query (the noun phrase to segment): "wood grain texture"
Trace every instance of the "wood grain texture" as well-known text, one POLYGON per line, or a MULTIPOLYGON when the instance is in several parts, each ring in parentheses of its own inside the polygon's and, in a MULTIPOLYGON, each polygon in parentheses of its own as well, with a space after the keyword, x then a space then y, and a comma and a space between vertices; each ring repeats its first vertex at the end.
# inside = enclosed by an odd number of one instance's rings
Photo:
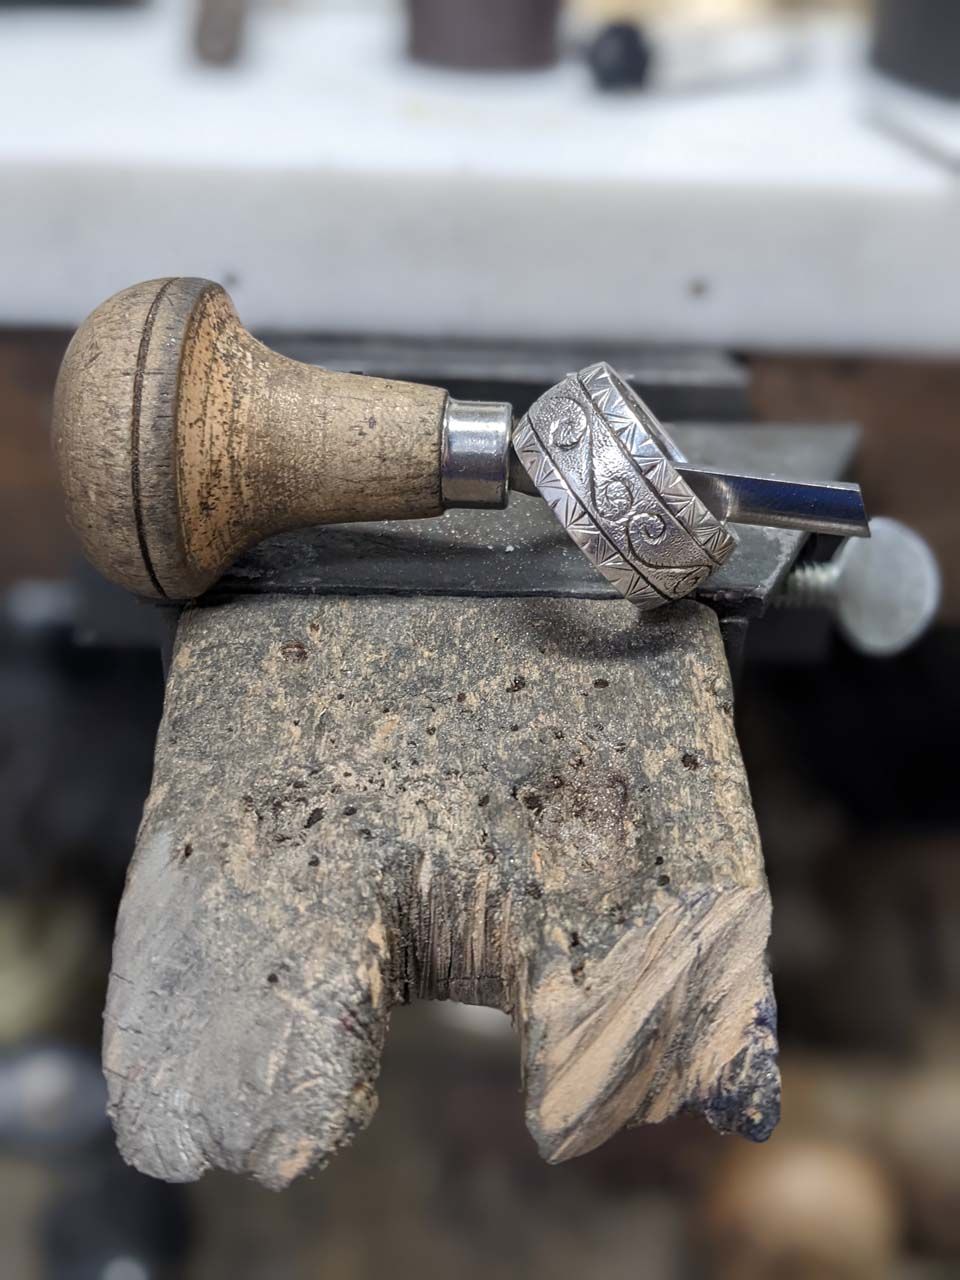
POLYGON ((445 392, 437 388, 328 372, 277 355, 252 338, 243 328, 222 288, 199 279, 168 279, 140 284, 109 299, 84 322, 69 346, 57 382, 52 430, 70 520, 89 558, 108 578, 145 597, 187 600, 204 591, 243 550, 273 532, 325 523, 433 516, 441 513, 440 470, 445 392))
POLYGON ((155 776, 119 917, 105 1025, 104 1060, 120 1149, 138 1169, 171 1180, 193 1180, 213 1165, 248 1173, 276 1188, 328 1158, 370 1120, 390 1006, 414 998, 447 998, 506 1009, 520 1031, 528 1126, 545 1158, 556 1162, 592 1149, 623 1126, 693 1109, 719 1129, 762 1140, 776 1123, 779 1097, 774 1006, 764 957, 770 909, 755 823, 731 717, 731 690, 716 617, 690 603, 642 620, 626 602, 546 599, 272 597, 190 609, 181 622, 158 744, 155 776))

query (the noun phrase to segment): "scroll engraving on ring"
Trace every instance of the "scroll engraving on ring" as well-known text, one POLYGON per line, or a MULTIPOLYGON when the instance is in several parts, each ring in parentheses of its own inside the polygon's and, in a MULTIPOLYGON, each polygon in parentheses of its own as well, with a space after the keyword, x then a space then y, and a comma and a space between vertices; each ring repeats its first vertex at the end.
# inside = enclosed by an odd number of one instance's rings
POLYGON ((609 365, 600 363, 569 376, 541 397, 521 420, 514 432, 514 448, 538 489, 576 545, 617 590, 644 611, 688 595, 731 555, 737 540, 693 492, 672 464, 683 459, 665 428, 609 365))

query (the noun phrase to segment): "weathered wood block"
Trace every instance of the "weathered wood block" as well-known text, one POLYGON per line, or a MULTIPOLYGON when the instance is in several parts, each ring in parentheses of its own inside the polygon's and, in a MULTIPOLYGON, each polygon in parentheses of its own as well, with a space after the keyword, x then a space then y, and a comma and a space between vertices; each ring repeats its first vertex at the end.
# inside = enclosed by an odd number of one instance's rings
POLYGON ((103 1045, 111 1110, 123 1155, 141 1170, 169 1180, 193 1180, 213 1165, 248 1173, 278 1188, 348 1143, 373 1115, 377 1074, 391 1005, 419 996, 488 1004, 510 1011, 520 1033, 528 1126, 544 1158, 556 1162, 592 1149, 623 1126, 694 1109, 718 1129, 762 1140, 777 1122, 779 1096, 773 999, 765 958, 770 908, 757 832, 732 719, 732 694, 716 616, 690 602, 640 618, 627 602, 578 599, 263 596, 188 610, 181 619, 157 749, 155 774, 119 918, 103 1045))

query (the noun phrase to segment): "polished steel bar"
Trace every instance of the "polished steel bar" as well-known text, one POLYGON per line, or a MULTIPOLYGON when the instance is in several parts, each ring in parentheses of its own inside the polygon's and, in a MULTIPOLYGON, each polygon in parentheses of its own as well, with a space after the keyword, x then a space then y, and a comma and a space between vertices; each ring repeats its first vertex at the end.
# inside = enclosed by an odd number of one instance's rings
MULTIPOLYGON (((841 482, 807 482, 726 472, 708 468, 693 467, 686 463, 674 463, 677 470, 693 490, 718 518, 733 523, 783 528, 839 536, 869 537, 869 526, 860 488, 857 484, 841 482)), ((510 486, 515 491, 536 495, 537 491, 523 466, 511 451, 510 486)))
POLYGON ((808 482, 726 472, 680 464, 676 468, 690 486, 717 517, 730 523, 782 528, 846 537, 850 536, 869 537, 869 525, 859 485, 842 482, 808 482))

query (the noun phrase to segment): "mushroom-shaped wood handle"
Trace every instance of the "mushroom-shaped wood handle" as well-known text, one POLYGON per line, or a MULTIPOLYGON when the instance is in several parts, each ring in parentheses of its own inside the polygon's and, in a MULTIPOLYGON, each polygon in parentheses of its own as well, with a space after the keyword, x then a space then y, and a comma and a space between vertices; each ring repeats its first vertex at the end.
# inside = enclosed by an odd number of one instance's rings
POLYGON ((116 294, 91 314, 72 339, 60 371, 55 392, 53 434, 70 521, 91 561, 107 578, 144 597, 175 600, 191 599, 212 584, 241 551, 275 532, 314 524, 433 516, 442 513, 441 458, 446 392, 435 388, 326 371, 279 356, 245 332, 224 289, 203 279, 176 278, 146 282, 116 294))

